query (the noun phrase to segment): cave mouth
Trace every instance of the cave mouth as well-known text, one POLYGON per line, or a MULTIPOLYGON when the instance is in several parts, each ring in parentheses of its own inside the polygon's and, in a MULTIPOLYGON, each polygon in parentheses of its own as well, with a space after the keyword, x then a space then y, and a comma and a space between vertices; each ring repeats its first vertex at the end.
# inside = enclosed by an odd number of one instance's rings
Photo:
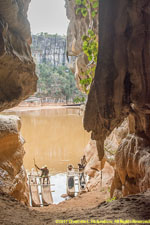
MULTIPOLYGON (((46 206, 53 203, 57 204, 69 197, 76 197, 79 192, 91 191, 89 186, 85 191, 85 186, 88 181, 88 177, 93 177, 96 173, 99 181, 102 176, 97 165, 92 168, 93 164, 89 163, 89 173, 86 177, 79 169, 79 164, 83 158, 85 146, 88 152, 91 145, 94 152, 94 162, 99 163, 95 142, 88 143, 90 139, 90 135, 84 131, 82 121, 83 117, 84 105, 87 95, 83 94, 76 86, 76 82, 73 74, 74 70, 72 66, 76 57, 70 57, 69 61, 72 70, 69 69, 66 41, 67 19, 64 5, 66 1, 52 0, 45 0, 44 4, 36 0, 32 0, 29 7, 30 0, 25 2, 21 0, 11 2, 9 10, 13 7, 16 14, 9 17, 5 10, 5 3, 1 4, 4 10, 0 11, 3 15, 9 26, 2 20, 3 29, 4 29, 2 40, 7 39, 6 31, 8 31, 9 41, 13 42, 4 49, 4 53, 8 50, 12 55, 4 54, 8 62, 8 55, 10 56, 7 72, 12 82, 3 81, 7 88, 1 91, 2 96, 8 98, 6 103, 3 99, 1 109, 7 109, 2 112, 1 119, 5 125, 5 130, 1 123, 4 134, 4 138, 0 143, 4 152, 6 150, 3 158, 2 169, 3 179, 9 183, 8 187, 1 190, 6 192, 21 202, 35 207, 40 206, 46 206), (45 179, 40 175, 46 167, 49 171, 50 179, 45 179), (70 171, 67 165, 73 165, 73 171, 68 175, 70 171), (3 142, 7 142, 11 145, 3 145, 3 142), (6 158, 9 158, 9 162, 5 164, 6 158), (16 96, 14 89, 19 92, 16 96), (29 22, 27 18, 27 11, 28 11, 29 22), (32 36, 30 33, 30 21, 32 36), (35 72, 35 64, 36 66, 36 75, 35 72), (55 12, 59 15, 59 19, 55 12), (12 71, 14 63, 15 67, 12 71), (12 99, 8 97, 12 95, 12 99), (29 46, 31 46, 31 53, 29 46)), ((99 188, 103 194, 104 190, 98 180, 99 188)), ((95 205, 98 194, 94 197, 95 205)), ((6 70, 6 64, 1 64, 5 66, 2 70, 6 70)), ((109 168, 109 173, 113 173, 109 168)), ((95 188, 95 184, 91 187, 95 188)), ((90 155, 90 160, 93 155, 90 155)), ((104 197, 100 196, 101 200, 104 197)))
MULTIPOLYGON (((79 200, 78 206, 83 204, 80 198, 79 194, 92 191, 96 189, 100 190, 100 197, 98 192, 94 193, 94 200, 93 204, 97 206, 97 198, 101 201, 105 199, 109 196, 109 192, 104 193, 108 186, 106 180, 102 181, 102 173, 100 173, 100 164, 97 155, 96 142, 90 141, 90 135, 83 128, 82 120, 87 94, 83 94, 76 86, 76 82, 81 87, 74 77, 74 65, 77 58, 73 53, 69 59, 68 65, 68 53, 66 41, 66 25, 63 27, 62 23, 66 23, 66 14, 64 5, 65 1, 55 0, 51 1, 47 0, 42 5, 41 1, 32 0, 29 7, 30 0, 25 1, 21 0, 11 1, 7 11, 5 6, 6 2, 1 3, 0 14, 2 13, 3 17, 0 24, 2 30, 1 35, 3 59, 5 63, 2 62, 2 69, 10 79, 9 83, 5 78, 1 85, 7 88, 0 89, 0 95, 5 98, 0 101, 1 111, 5 109, 2 113, 0 123, 0 127, 3 134, 2 141, 0 138, 0 151, 5 154, 1 158, 1 166, 0 171, 2 175, 0 182, 0 189, 20 201, 26 204, 34 207, 47 206, 53 203, 57 204, 69 198, 75 197, 79 200), (85 157, 89 160, 86 176, 83 170, 82 164, 86 162, 85 157), (42 172, 49 169, 49 174, 43 177, 42 172), (90 179, 88 177, 92 178, 88 188, 86 185, 90 179), (14 11, 14 14, 9 15, 8 11, 14 11), (63 20, 60 16, 63 8, 63 20), (73 166, 70 172, 69 165, 73 166), (27 16, 28 7, 29 9, 28 20, 27 16), (32 35, 30 34, 30 21, 32 35), (55 12, 59 13, 59 19, 55 12), (60 11, 58 2, 61 4, 60 11), (87 145, 86 154, 84 150, 87 145), (46 21, 43 20, 46 14, 46 21), (6 187, 2 184, 7 183, 6 187), (47 10, 52 7, 51 11, 47 10), (52 21, 52 25, 48 21, 52 21)), ((111 170, 107 164, 106 175, 104 172, 104 177, 108 177, 108 173, 113 174, 111 170)), ((87 201, 92 197, 87 193, 87 201)), ((75 10, 76 9, 75 2, 72 1, 75 10)), ((70 7, 70 0, 68 0, 68 7, 70 7)), ((70 15, 67 11, 67 16, 69 19, 70 15)))
MULTIPOLYGON (((37 164, 40 168, 46 163, 48 167, 52 168, 52 175, 58 177, 58 185, 62 189, 62 183, 59 171, 62 164, 68 166, 68 159, 77 160, 74 155, 68 157, 66 149, 55 144, 61 143, 62 133, 66 143, 70 142, 68 153, 72 153, 71 148, 75 146, 75 154, 79 155, 77 151, 79 147, 75 145, 82 136, 78 130, 79 126, 77 121, 81 119, 80 111, 85 111, 71 105, 67 90, 70 96, 73 83, 69 70, 65 66, 64 44, 62 50, 57 44, 58 39, 62 39, 59 34, 50 34, 46 32, 39 33, 37 39, 35 33, 32 48, 34 52, 34 44, 39 45, 33 56, 41 63, 36 69, 39 76, 38 90, 35 95, 31 96, 35 91, 37 78, 34 70, 35 66, 30 51, 31 38, 28 20, 26 16, 29 1, 20 0, 10 1, 0 1, 0 41, 1 45, 0 52, 1 73, 0 80, 0 110, 9 109, 0 115, 0 218, 1 224, 42 224, 69 223, 64 218, 76 219, 75 223, 98 223, 100 218, 107 219, 111 224, 129 222, 126 218, 133 218, 132 222, 145 224, 149 223, 150 200, 149 163, 149 131, 148 82, 149 64, 147 59, 149 55, 147 51, 149 44, 148 28, 149 12, 149 1, 145 0, 125 1, 107 1, 101 0, 99 9, 101 27, 100 31, 101 43, 99 50, 99 57, 97 73, 92 86, 86 107, 87 119, 84 124, 87 130, 93 130, 93 137, 97 138, 98 147, 102 149, 103 141, 99 139, 104 137, 103 133, 108 134, 115 125, 115 121, 119 126, 124 116, 130 114, 127 121, 114 131, 119 137, 117 146, 113 144, 117 139, 113 132, 104 145, 110 157, 118 149, 114 163, 111 157, 109 162, 115 169, 114 177, 109 184, 107 179, 113 172, 105 161, 99 164, 95 140, 90 140, 86 148, 87 152, 88 170, 90 178, 90 183, 94 188, 98 185, 99 189, 92 192, 88 185, 88 192, 70 200, 48 208, 42 207, 35 210, 23 206, 19 202, 28 203, 28 191, 26 175, 23 165, 24 145, 29 156, 24 163, 29 169, 28 173, 32 187, 32 191, 38 193, 35 197, 35 204, 40 195, 46 205, 50 185, 43 183, 43 177, 37 175, 37 171, 32 171, 32 165, 37 164), (57 52, 50 53, 46 48, 39 55, 40 41, 46 46, 49 39, 53 40, 54 48, 57 52), (25 123, 30 138, 26 140, 26 144, 20 134, 21 120, 18 115, 22 118, 22 131, 25 123), (43 138, 43 147, 47 145, 49 151, 52 143, 52 150, 45 153, 39 143, 43 138), (26 146, 32 142, 37 145, 35 153, 26 146), (115 193, 119 199, 112 198, 107 199, 109 191, 115 193), (130 35, 126 35, 125 26, 132 27, 130 35), (15 109, 10 109, 26 98, 27 99, 15 109), (55 100, 54 104, 46 93, 53 95, 55 100), (47 144, 45 140, 47 140, 54 135, 56 137, 47 144), (71 117, 74 125, 66 125, 71 117), (73 132, 73 142, 70 137, 72 131, 77 133, 77 138, 73 132), (42 196, 42 190, 46 188, 45 192, 46 198, 42 196), (34 129, 34 139, 30 133, 33 127, 34 129), (53 62, 47 65, 47 61, 51 58, 53 62), (56 122, 60 122, 58 131, 56 127, 56 122), (106 190, 112 181, 111 190, 106 190), (50 158, 53 160, 48 164, 46 160, 50 158), (49 133, 47 125, 53 130, 49 133), (130 80, 128 76, 123 79, 123 75, 130 75, 130 80), (110 74, 112 82, 108 82, 110 74), (62 63, 58 70, 58 63, 62 63), (113 149, 109 147, 112 142, 113 149), (63 87, 60 91, 59 84, 63 87), (43 127, 37 127, 37 123, 43 127), (42 162, 44 154, 46 158, 42 162), (60 156, 60 164, 57 162, 60 156), (119 121, 118 115, 122 116, 119 121), (114 106, 112 111, 110 105, 114 106), (82 220, 77 222, 76 218, 82 220), (43 97, 43 101, 38 100, 43 97), (65 103, 60 106, 60 102, 65 103), (95 163, 94 167, 90 163, 95 163), (36 174, 30 174, 31 171, 36 174), (123 195, 127 197, 120 198, 123 195), (139 193, 146 190, 147 192, 139 193), (15 198, 21 202, 16 201, 15 198)), ((83 7, 75 9, 74 13, 79 12, 86 17, 87 13, 83 7)), ((71 190, 75 181, 71 173, 68 185, 71 190)), ((79 16, 75 16, 78 21, 78 26, 85 24, 79 16)), ((83 0, 76 0, 78 4, 87 2, 83 0)), ((79 33, 79 29, 75 29, 75 37, 79 33)), ((76 1, 66 0, 70 5, 76 1)), ((87 32, 96 38, 92 31, 87 32)), ((100 223, 109 223, 105 221, 100 220, 100 223)), ((92 12, 90 19, 96 14, 92 12)), ((84 58, 80 55, 79 61, 84 58)), ((85 145, 85 132, 83 134, 85 145)), ((97 2, 93 7, 97 7, 97 2)), ((75 41, 72 46, 75 47, 75 41)))
MULTIPOLYGON (((75 99, 83 97, 83 95, 76 87, 74 76, 69 68, 66 53, 66 36, 68 23, 66 15, 65 1, 53 0, 51 2, 46 0, 43 5, 42 1, 32 0, 29 7, 28 16, 31 27, 32 39, 31 51, 36 67, 38 78, 37 92, 24 103, 20 104, 26 104, 31 107, 35 105, 40 107, 31 113, 21 113, 22 121, 22 133, 27 143, 24 145, 26 153, 24 159, 24 165, 27 171, 30 194, 30 206, 47 205, 46 198, 49 198, 48 202, 56 204, 68 198, 66 189, 67 171, 67 167, 70 163, 76 168, 78 168, 78 164, 83 155, 83 150, 88 142, 89 136, 82 128, 82 119, 80 115, 80 108, 74 104, 75 99), (50 178, 46 181, 51 185, 48 187, 42 185, 47 183, 43 178, 40 177, 42 168, 46 165, 49 171, 50 178), (44 196, 48 189, 52 191, 49 196, 44 196), (35 200, 33 191, 38 193, 35 200), (31 126, 30 133, 27 126, 31 126), (59 15, 59 19, 56 14, 56 10, 59 15), (34 201, 38 199, 38 203, 34 201), (35 189, 35 184, 38 184, 35 189)), ((73 197, 79 190, 79 185, 75 185, 73 197)), ((78 180, 77 174, 75 179, 78 180)))

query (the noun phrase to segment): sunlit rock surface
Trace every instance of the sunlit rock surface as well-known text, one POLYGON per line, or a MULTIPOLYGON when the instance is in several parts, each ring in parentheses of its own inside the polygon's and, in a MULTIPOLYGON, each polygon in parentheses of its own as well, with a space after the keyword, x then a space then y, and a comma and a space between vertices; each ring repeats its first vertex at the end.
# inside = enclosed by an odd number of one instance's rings
POLYGON ((142 191, 145 191, 150 188, 150 140, 144 136, 135 134, 135 121, 133 116, 130 116, 129 119, 130 126, 128 135, 122 140, 120 144, 116 153, 115 160, 115 172, 113 180, 111 187, 111 196, 115 196, 118 197, 118 193, 122 193, 123 197, 129 194, 134 194, 138 193, 142 191))
POLYGON ((30 47, 31 40, 30 27, 29 23, 27 19, 27 13, 28 7, 30 0, 19 0, 15 1, 9 0, 1 0, 0 3, 0 66, 0 111, 14 106, 35 92, 36 88, 37 78, 35 74, 35 65, 31 56, 30 47))
POLYGON ((110 186, 112 180, 113 174, 113 168, 107 163, 105 159, 102 160, 102 165, 101 162, 99 160, 97 150, 96 143, 94 140, 90 140, 84 151, 86 158, 87 164, 84 172, 89 176, 89 180, 86 185, 86 190, 89 191, 96 190, 100 190, 101 187, 105 188, 109 186, 108 185, 110 186), (102 173, 101 171, 102 169, 102 173))
POLYGON ((82 87, 79 80, 87 78, 85 74, 84 76, 83 73, 87 70, 87 66, 89 62, 87 57, 84 53, 82 49, 83 41, 82 42, 82 37, 83 35, 87 35, 88 33, 89 28, 95 31, 96 36, 98 37, 98 20, 97 15, 94 19, 92 18, 90 8, 86 17, 83 17, 80 13, 78 14, 77 15, 76 10, 79 6, 76 5, 75 0, 65 0, 66 4, 66 13, 68 18, 70 22, 68 27, 67 36, 67 50, 68 56, 75 56, 69 59, 71 60, 70 65, 71 69, 74 71, 76 80, 78 85, 79 89, 83 91, 82 87))
POLYGON ((67 64, 66 47, 66 36, 62 36, 57 34, 53 35, 54 34, 40 33, 42 34, 32 35, 32 43, 31 47, 32 53, 34 59, 37 64, 44 63, 49 63, 53 65, 55 67, 57 67, 61 65, 65 65, 67 64))
POLYGON ((111 133, 105 140, 104 143, 104 147, 105 153, 104 157, 109 164, 114 167, 115 165, 115 155, 119 146, 122 141, 122 139, 123 139, 127 136, 129 128, 128 130, 128 119, 125 119, 120 126, 115 128, 111 133))
MULTIPOLYGON (((35 72, 35 65, 32 58, 30 49, 31 39, 30 25, 27 19, 27 13, 28 7, 30 0, 1 0, 0 3, 0 111, 16 106, 18 104, 36 91, 36 87, 37 79, 35 72)), ((24 148, 22 147, 24 142, 19 133, 21 125, 20 119, 16 117, 7 116, 0 116, 0 189, 5 192, 11 195, 17 199, 27 204, 28 202, 28 190, 26 182, 26 174, 23 165, 24 148)))
POLYGON ((2 116, 1 114, 0 119, 0 190, 6 192, 20 201, 25 203, 28 204, 28 190, 26 176, 26 172, 23 165, 23 157, 25 153, 23 146, 24 142, 24 140, 21 136, 20 134, 21 124, 20 118, 16 116, 2 116))
POLYGON ((103 187, 110 185, 114 174, 115 160, 115 155, 119 146, 122 141, 122 139, 126 137, 128 133, 128 121, 126 118, 121 125, 120 127, 114 129, 112 133, 107 137, 104 144, 105 148, 105 155, 101 163, 99 160, 97 148, 95 140, 90 140, 84 151, 86 157, 87 163, 86 167, 85 168, 85 172, 90 178, 90 179, 87 185, 88 190, 99 189, 100 185, 101 187, 101 181, 103 187), (101 168, 102 170, 102 174, 101 173, 101 168), (102 180, 101 177, 101 175, 102 176, 102 180))
POLYGON ((117 126, 118 126, 129 113, 133 113, 135 117, 140 118, 136 122, 136 132, 140 133, 142 132, 149 137, 149 130, 148 121, 149 117, 150 89, 149 87, 150 83, 149 75, 150 71, 149 61, 150 57, 149 51, 150 45, 149 21, 150 17, 150 2, 146 0, 141 1, 137 0, 133 1, 125 1, 117 0, 115 3, 109 0, 100 0, 100 12, 99 37, 100 41, 99 46, 99 52, 98 63, 94 80, 89 96, 86 108, 84 120, 84 125, 85 129, 92 132, 92 137, 97 140, 100 158, 103 158, 103 146, 106 136, 117 126))
POLYGON ((149 165, 150 127, 150 41, 150 1, 146 0, 136 0, 132 1, 128 0, 125 1, 119 0, 114 1, 110 0, 100 0, 99 23, 99 53, 96 74, 89 94, 84 117, 84 126, 87 131, 92 131, 92 139, 96 140, 99 158, 101 161, 104 156, 104 142, 107 136, 111 133, 113 129, 119 126, 127 115, 133 116, 129 120, 129 135, 120 144, 116 157, 116 183, 112 189, 119 188, 124 195, 132 193, 138 193, 143 187, 145 191, 149 186, 150 179, 149 174, 149 165))
MULTIPOLYGON (((94 78, 86 106, 84 118, 84 126, 87 131, 92 131, 92 139, 96 141, 90 141, 86 149, 86 153, 88 163, 85 171, 94 179, 101 168, 100 162, 103 158, 115 167, 115 173, 111 189, 111 195, 121 196, 140 192, 149 188, 150 179, 149 174, 150 121, 150 31, 150 1, 146 0, 123 1, 119 0, 114 1, 110 0, 100 0, 99 21, 99 50, 98 61, 95 78, 94 78), (116 157, 111 156, 111 152, 116 153, 116 157), (128 122, 123 122, 126 117, 128 117, 128 122)), ((75 67, 75 73, 78 85, 82 77, 82 73, 85 69, 87 64, 86 58, 82 51, 82 35, 86 33, 90 23, 90 14, 86 19, 79 15, 75 15, 76 7, 74 1, 67 0, 67 15, 70 21, 68 32, 68 54, 76 56, 75 67)), ((97 29, 95 31, 97 35, 97 29)))

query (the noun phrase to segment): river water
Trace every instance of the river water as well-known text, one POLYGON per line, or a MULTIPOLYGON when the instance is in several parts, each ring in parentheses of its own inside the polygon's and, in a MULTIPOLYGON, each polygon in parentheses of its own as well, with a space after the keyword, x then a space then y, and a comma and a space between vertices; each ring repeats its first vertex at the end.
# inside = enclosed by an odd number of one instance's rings
POLYGON ((61 172, 65 172, 67 165, 71 163, 76 167, 80 160, 83 155, 83 151, 89 140, 90 135, 83 129, 82 120, 82 116, 79 115, 79 109, 48 109, 33 111, 21 112, 17 113, 21 116, 22 124, 21 132, 26 142, 24 146, 26 153, 24 159, 24 164, 26 169, 31 170, 34 166, 34 158, 39 168, 46 164, 50 170, 52 174, 56 174, 61 172))
POLYGON ((55 184, 53 196, 54 203, 58 203, 63 200, 60 195, 66 193, 66 177, 65 173, 68 164, 72 164, 76 167, 84 153, 84 149, 88 142, 90 138, 90 134, 84 131, 82 123, 82 117, 79 113, 79 109, 59 108, 55 108, 53 109, 44 109, 38 110, 9 113, 10 114, 16 114, 21 117, 22 124, 21 133, 24 138, 26 142, 24 146, 26 153, 24 159, 24 165, 27 170, 31 170, 34 166, 34 159, 39 168, 46 164, 49 169, 52 176, 50 181, 55 184))

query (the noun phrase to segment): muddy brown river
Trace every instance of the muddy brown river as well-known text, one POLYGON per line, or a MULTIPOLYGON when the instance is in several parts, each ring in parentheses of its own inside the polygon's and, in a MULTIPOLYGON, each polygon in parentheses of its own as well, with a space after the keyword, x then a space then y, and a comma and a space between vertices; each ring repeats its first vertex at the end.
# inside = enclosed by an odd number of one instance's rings
POLYGON ((79 113, 79 109, 59 108, 49 109, 43 109, 30 111, 14 112, 8 114, 18 114, 21 118, 22 124, 21 133, 24 138, 26 142, 24 146, 26 153, 24 159, 24 164, 26 169, 31 170, 34 166, 34 158, 39 168, 46 164, 52 173, 55 174, 66 171, 67 165, 71 163, 76 167, 80 160, 83 155, 84 149, 87 144, 89 140, 90 136, 83 128, 82 121, 82 117, 79 113))
POLYGON ((83 116, 80 115, 80 109, 58 108, 49 108, 51 109, 46 109, 30 110, 7 113, 17 115, 21 117, 22 124, 21 133, 24 138, 26 142, 24 146, 26 153, 24 159, 24 166, 28 171, 34 168, 34 158, 36 163, 40 167, 46 164, 50 171, 51 177, 51 183, 56 185, 52 188, 56 191, 52 194, 53 196, 53 202, 57 204, 58 203, 64 200, 61 195, 66 193, 66 176, 65 172, 68 164, 72 164, 76 167, 84 153, 84 149, 88 142, 90 138, 90 134, 84 131, 82 123, 83 116))

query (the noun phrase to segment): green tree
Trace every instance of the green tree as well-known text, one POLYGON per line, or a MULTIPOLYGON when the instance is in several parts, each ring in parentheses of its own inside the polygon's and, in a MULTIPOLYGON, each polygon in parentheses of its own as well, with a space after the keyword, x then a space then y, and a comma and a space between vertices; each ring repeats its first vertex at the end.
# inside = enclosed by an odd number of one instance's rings
POLYGON ((85 96, 77 89, 76 84, 73 73, 65 66, 59 66, 54 69, 54 67, 49 63, 43 63, 38 65, 37 64, 37 69, 39 78, 38 83, 38 88, 37 97, 50 97, 56 100, 56 101, 59 99, 65 100, 67 103, 69 100, 73 100, 77 98, 78 98, 83 100, 85 96))

